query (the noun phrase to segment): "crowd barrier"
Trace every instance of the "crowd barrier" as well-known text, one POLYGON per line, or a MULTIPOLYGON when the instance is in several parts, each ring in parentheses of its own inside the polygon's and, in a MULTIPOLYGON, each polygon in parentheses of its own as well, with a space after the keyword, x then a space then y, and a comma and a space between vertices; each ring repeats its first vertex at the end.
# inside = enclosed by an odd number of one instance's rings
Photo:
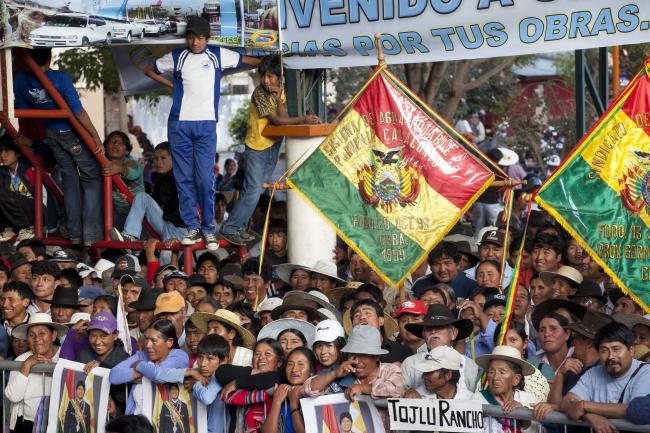
MULTIPOLYGON (((515 410, 506 415, 500 406, 483 404, 483 416, 489 418, 497 417, 500 418, 508 418, 514 420, 514 425, 520 421, 535 421, 532 410, 524 408, 515 409, 515 410)), ((588 424, 571 420, 562 413, 558 412, 551 412, 543 423, 554 424, 562 427, 564 432, 566 433, 568 426, 580 426, 590 428, 588 424)), ((612 424, 620 431, 646 433, 650 432, 650 425, 635 425, 625 420, 617 419, 612 419, 612 424)), ((20 369, 22 362, 10 361, 0 361, 0 369, 2 372, 2 382, 6 385, 9 371, 15 371, 20 369)), ((7 401, 3 398, 4 402, 2 409, 2 433, 9 433, 8 424, 9 407, 7 401)), ((41 374, 52 374, 54 370, 55 364, 38 364, 33 367, 31 372, 41 374)), ((387 408, 387 400, 383 399, 374 400, 375 405, 380 408, 387 408)), ((543 432, 543 427, 539 425, 538 432, 543 432)))

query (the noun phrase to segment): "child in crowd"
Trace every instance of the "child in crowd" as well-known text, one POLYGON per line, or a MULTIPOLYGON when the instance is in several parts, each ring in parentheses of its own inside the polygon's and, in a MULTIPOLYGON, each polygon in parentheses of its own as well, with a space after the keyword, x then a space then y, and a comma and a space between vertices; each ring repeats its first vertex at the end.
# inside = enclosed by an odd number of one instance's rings
MULTIPOLYGON (((140 238, 143 220, 146 216, 148 221, 164 241, 175 239, 180 240, 188 233, 179 210, 179 200, 172 165, 172 156, 169 143, 163 142, 156 147, 154 153, 154 165, 155 172, 152 176, 153 186, 151 195, 144 192, 139 192, 135 196, 124 225, 124 229, 121 233, 117 228, 113 228, 110 233, 112 239, 118 241, 135 241, 140 238)), ((169 255, 167 253, 165 262, 169 263, 169 255)))
POLYGON ((215 334, 210 334, 201 339, 197 347, 196 368, 179 369, 169 368, 160 369, 156 377, 160 382, 175 383, 185 382, 193 391, 194 396, 202 403, 207 406, 207 424, 209 433, 219 433, 224 431, 224 416, 225 408, 224 403, 221 399, 217 398, 222 388, 215 378, 214 374, 219 366, 226 362, 228 358, 230 347, 224 338, 215 334))
MULTIPOLYGON (((0 139, 0 225, 4 230, 0 237, 0 241, 8 241, 16 235, 15 229, 19 229, 18 241, 34 237, 34 184, 35 174, 34 170, 21 156, 20 150, 9 135, 5 134, 0 139)), ((55 227, 57 218, 56 211, 44 187, 42 199, 45 210, 46 220, 51 221, 47 226, 55 227)))
MULTIPOLYGON (((131 154, 133 147, 127 135, 120 131, 114 131, 109 134, 104 143, 106 151, 106 155, 109 161, 102 169, 104 176, 112 176, 117 175, 121 177, 129 190, 134 195, 145 192, 144 186, 143 167, 131 154)), ((117 188, 113 188, 112 196, 113 200, 114 220, 118 227, 123 227, 131 206, 123 195, 117 188)))
POLYGON ((263 189, 263 183, 269 181, 278 159, 282 139, 276 139, 263 136, 262 132, 267 124, 280 125, 300 124, 304 123, 313 124, 319 123, 319 117, 310 114, 298 117, 290 117, 287 112, 285 92, 282 87, 282 68, 280 56, 270 55, 263 58, 259 65, 260 83, 253 92, 248 128, 245 153, 246 169, 244 183, 241 194, 228 218, 221 227, 220 234, 223 238, 235 245, 245 245, 256 238, 246 231, 246 225, 255 209, 263 189))
POLYGON ((182 245, 192 245, 200 241, 202 236, 209 250, 216 250, 218 245, 215 233, 214 216, 215 177, 213 167, 216 154, 218 109, 221 76, 224 69, 240 67, 242 63, 253 66, 259 65, 259 59, 247 56, 241 56, 237 53, 226 49, 207 45, 210 35, 210 23, 202 17, 192 16, 187 19, 187 47, 178 48, 156 60, 155 65, 149 65, 145 71, 146 75, 164 85, 173 89, 173 102, 168 122, 168 139, 171 146, 175 176, 179 196, 181 216, 189 230, 187 235, 182 240, 182 245), (173 72, 173 81, 162 75, 173 72))

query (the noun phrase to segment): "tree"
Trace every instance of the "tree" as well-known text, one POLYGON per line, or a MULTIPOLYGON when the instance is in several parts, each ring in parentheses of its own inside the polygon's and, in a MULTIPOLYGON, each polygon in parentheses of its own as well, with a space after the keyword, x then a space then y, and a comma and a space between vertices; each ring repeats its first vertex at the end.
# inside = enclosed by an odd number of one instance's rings
POLYGON ((230 120, 228 124, 228 133, 232 136, 233 140, 236 145, 244 143, 246 138, 248 123, 249 116, 251 105, 250 100, 246 100, 243 106, 237 109, 234 115, 230 120))

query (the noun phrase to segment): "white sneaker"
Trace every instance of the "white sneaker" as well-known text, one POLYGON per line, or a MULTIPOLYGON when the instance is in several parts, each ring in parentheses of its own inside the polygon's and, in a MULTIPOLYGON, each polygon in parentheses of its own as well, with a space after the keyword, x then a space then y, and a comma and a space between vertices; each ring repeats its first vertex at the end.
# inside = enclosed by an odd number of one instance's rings
POLYGON ((23 240, 35 238, 34 228, 32 227, 28 227, 20 230, 16 239, 16 242, 19 242, 23 240))
POLYGON ((3 231, 0 235, 0 242, 4 242, 10 240, 16 236, 16 234, 13 229, 14 228, 8 227, 3 230, 3 231))

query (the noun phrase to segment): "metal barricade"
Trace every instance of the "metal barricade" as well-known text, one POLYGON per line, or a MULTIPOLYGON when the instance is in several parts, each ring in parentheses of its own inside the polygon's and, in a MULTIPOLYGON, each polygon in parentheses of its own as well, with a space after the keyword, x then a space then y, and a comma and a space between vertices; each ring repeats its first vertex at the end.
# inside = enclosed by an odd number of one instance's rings
MULTIPOLYGON (((502 406, 483 404, 483 416, 488 420, 495 418, 505 418, 513 420, 513 426, 516 427, 519 422, 526 421, 536 421, 533 415, 533 411, 526 408, 518 408, 507 414, 503 410, 502 406)), ((561 426, 566 433, 568 426, 581 426, 591 429, 590 425, 586 423, 570 420, 565 414, 558 412, 552 412, 544 420, 544 424, 553 424, 557 426, 561 426)), ((625 420, 617 419, 611 419, 610 422, 620 431, 646 433, 650 433, 650 425, 635 425, 625 420)), ((2 373, 3 390, 6 387, 8 378, 8 372, 13 371, 18 371, 23 363, 16 361, 0 361, 0 369, 2 373)), ((56 364, 50 363, 48 364, 37 364, 32 367, 29 373, 47 375, 52 375, 56 364)), ((3 394, 2 415, 2 433, 9 433, 8 413, 9 405, 7 400, 3 394)), ((382 408, 387 408, 387 399, 379 399, 374 401, 375 406, 382 408)), ((544 427, 538 423, 538 433, 544 432, 544 427)), ((47 393, 43 388, 43 396, 47 393)), ((492 433, 489 429, 485 430, 492 433)), ((502 433, 496 431, 494 433, 502 433)))

